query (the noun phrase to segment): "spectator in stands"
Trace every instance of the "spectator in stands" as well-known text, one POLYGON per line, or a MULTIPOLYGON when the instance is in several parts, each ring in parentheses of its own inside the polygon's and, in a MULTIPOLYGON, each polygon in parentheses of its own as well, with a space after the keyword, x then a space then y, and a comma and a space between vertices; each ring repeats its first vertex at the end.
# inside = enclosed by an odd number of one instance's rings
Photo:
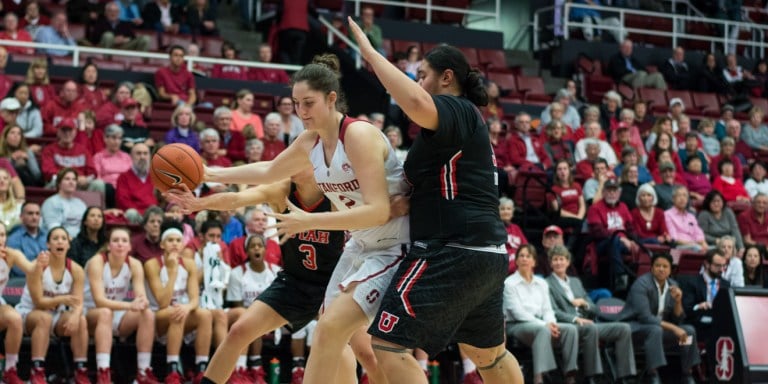
POLYGON ((652 147, 649 155, 649 159, 647 164, 650 171, 653 172, 658 170, 657 168, 660 161, 661 152, 667 151, 670 158, 665 160, 673 162, 676 167, 676 170, 682 170, 682 163, 678 154, 678 149, 676 139, 672 134, 665 132, 661 132, 656 139, 652 147))
POLYGON ((27 146, 26 140, 23 135, 20 127, 16 126, 12 126, 6 128, 3 132, 2 140, 0 143, 0 157, 7 158, 11 163, 22 182, 26 186, 42 186, 42 174, 35 153, 31 147, 27 146))
POLYGON ((107 90, 99 86, 98 69, 94 63, 88 62, 83 67, 79 78, 80 86, 79 92, 86 108, 96 111, 104 104, 107 102, 107 90))
POLYGON ((117 180, 121 173, 128 171, 131 168, 132 162, 130 155, 121 150, 120 147, 122 142, 123 130, 120 126, 111 123, 104 132, 105 149, 95 154, 93 158, 96 177, 104 181, 105 185, 105 202, 108 207, 115 207, 115 188, 117 184, 117 180))
POLYGON ((753 73, 754 81, 754 85, 751 90, 752 96, 757 97, 764 97, 768 96, 768 93, 766 92, 768 85, 768 63, 765 59, 761 59, 756 62, 753 73))
POLYGON ((95 173, 92 157, 88 152, 86 148, 74 142, 75 133, 74 122, 70 119, 64 119, 57 126, 57 141, 45 146, 42 152, 42 170, 45 181, 51 186, 58 183, 55 177, 59 171, 65 168, 73 168, 77 174, 77 188, 104 193, 104 185, 103 181, 95 178, 95 173))
POLYGON ((712 190, 707 194, 705 198, 698 216, 698 223, 704 234, 706 242, 710 246, 715 246, 719 238, 726 236, 732 236, 735 240, 736 249, 744 249, 744 243, 739 228, 736 217, 732 209, 726 205, 722 193, 716 190, 712 190))
POLYGON ((607 180, 616 177, 610 169, 606 160, 602 158, 598 158, 593 164, 593 177, 589 179, 584 183, 583 194, 588 205, 594 204, 602 199, 604 185, 607 180))
POLYGON ((708 249, 704 233, 698 224, 696 217, 688 210, 689 204, 689 194, 687 188, 683 186, 678 186, 674 189, 673 196, 673 206, 665 211, 665 221, 671 237, 675 240, 675 244, 676 248, 697 251, 704 251, 708 249))
POLYGON ((507 240, 505 244, 506 249, 509 260, 509 274, 515 273, 516 268, 515 259, 515 255, 520 247, 528 243, 524 233, 518 225, 512 222, 514 211, 514 201, 506 197, 501 197, 499 201, 499 209, 501 219, 505 226, 507 233, 507 240))
POLYGON ((749 121, 743 125, 741 133, 741 139, 750 147, 758 151, 768 152, 768 127, 764 122, 765 112, 759 107, 753 107, 749 112, 749 121))
POLYGON ((730 54, 726 56, 726 66, 723 70, 723 76, 726 82, 730 84, 736 94, 741 95, 746 95, 751 93, 751 87, 757 85, 757 82, 751 72, 742 68, 737 62, 737 58, 735 54, 730 54))
MULTIPOLYGON (((244 66, 240 65, 220 64, 218 63, 213 66, 211 77, 216 78, 238 80, 248 80, 248 68, 244 66)), ((228 60, 238 60, 238 54, 234 44, 228 41, 223 41, 221 48, 221 58, 228 60)))
POLYGON ((702 144, 702 148, 704 152, 710 159, 720 154, 720 141, 715 132, 715 123, 710 119, 705 118, 700 121, 697 128, 699 132, 698 135, 698 139, 702 144))
POLYGON ((594 122, 586 124, 584 128, 586 137, 580 141, 576 145, 574 157, 577 162, 586 158, 586 147, 590 144, 596 144, 600 147, 599 157, 605 159, 611 167, 615 166, 618 162, 616 155, 612 146, 606 141, 600 139, 601 129, 599 123, 594 122))
MULTIPOLYGON (((248 76, 249 80, 271 83, 287 84, 291 81, 285 70, 273 68, 265 68, 251 67, 248 76)), ((272 63, 273 58, 272 47, 268 44, 260 44, 258 53, 260 62, 265 63, 272 63)))
MULTIPOLYGON (((18 16, 12 12, 5 13, 3 20, 3 26, 4 30, 0 33, 0 39, 5 40, 11 40, 19 42, 32 42, 32 37, 25 29, 19 29, 18 16)), ((21 46, 7 46, 6 49, 8 53, 13 54, 17 53, 29 55, 34 54, 34 49, 32 48, 21 46)))
POLYGON ((561 121, 553 120, 545 128, 546 139, 543 144, 544 149, 548 157, 550 164, 554 164, 556 161, 565 160, 570 164, 575 164, 573 153, 574 151, 573 143, 569 140, 564 139, 565 132, 567 128, 565 126, 561 121))
MULTIPOLYGON (((743 179, 743 169, 742 163, 738 154, 734 153, 735 146, 733 137, 725 137, 721 143, 721 154, 712 158, 712 164, 719 164, 721 160, 727 159, 731 161, 734 167, 734 173, 733 177, 739 179, 743 179)), ((720 176, 718 167, 716 166, 711 168, 711 178, 715 179, 720 176)), ((734 120, 734 124, 736 125, 736 129, 740 129, 740 126, 738 122, 734 120)))
POLYGON ((682 148, 677 151, 681 164, 687 164, 688 159, 692 157, 698 157, 702 162, 702 168, 701 172, 708 174, 709 172, 709 161, 707 156, 699 146, 699 138, 696 132, 689 131, 685 134, 682 148))
POLYGON ((137 36, 134 32, 134 24, 128 21, 121 21, 119 17, 120 15, 120 9, 118 0, 105 4, 104 17, 89 26, 87 33, 88 39, 92 44, 105 48, 142 51, 146 51, 149 45, 149 37, 143 35, 137 36))
POLYGON ((768 194, 768 181, 766 178, 766 172, 768 168, 762 161, 755 161, 750 167, 750 177, 744 184, 746 190, 751 198, 760 193, 768 194))
POLYGON ((634 231, 639 242, 645 244, 670 244, 672 240, 667 229, 664 215, 664 211, 657 207, 658 198, 652 184, 643 184, 638 188, 635 202, 637 207, 631 210, 631 214, 633 219, 634 231))
POLYGON ((712 188, 721 192, 726 202, 736 201, 749 203, 750 197, 744 186, 742 181, 734 177, 734 169, 733 162, 729 159, 722 159, 718 164, 719 176, 713 179, 712 188))
POLYGON ((552 307, 548 285, 544 279, 533 274, 537 260, 535 248, 530 245, 522 245, 515 258, 518 270, 505 280, 504 295, 504 311, 507 322, 506 334, 531 347, 533 355, 533 383, 542 384, 544 374, 557 368, 554 352, 555 345, 561 349, 563 361, 561 369, 566 376, 566 383, 575 383, 575 374, 577 370, 578 348, 578 329, 571 323, 558 323, 552 307))
MULTIPOLYGON (((599 10, 590 8, 575 6, 571 8, 570 19, 583 23, 582 31, 584 38, 588 41, 592 41, 596 38, 600 39, 602 35, 602 29, 606 28, 616 42, 621 42, 625 39, 626 35, 621 29, 621 23, 617 17, 611 17, 603 18, 599 10), (593 27, 596 23, 597 27, 593 27)), ((598 6, 602 5, 600 0, 574 0, 572 4, 579 4, 594 5, 598 6)))
POLYGON ((638 166, 634 165, 628 165, 622 168, 622 171, 619 175, 619 181, 621 190, 620 201, 624 203, 630 211, 636 207, 636 197, 638 189, 641 185, 638 178, 639 177, 638 166))
POLYGON ((309 8, 310 6, 307 0, 282 1, 277 24, 279 45, 280 49, 279 55, 281 63, 298 65, 302 64, 302 55, 304 51, 304 46, 307 40, 310 29, 308 21, 309 8))
POLYGON ((169 144, 176 143, 186 144, 198 152, 200 151, 200 141, 194 127, 195 127, 196 117, 190 105, 184 104, 180 104, 175 109, 171 117, 171 125, 172 129, 167 132, 165 138, 165 143, 169 144))
MULTIPOLYGON (((492 116, 498 119, 503 119, 504 115, 503 107, 499 101, 500 93, 498 85, 492 81, 486 81, 485 87, 488 98, 488 104, 480 108, 483 118, 487 119, 492 116)), ((548 112, 546 115, 549 120, 550 114, 548 112)), ((541 115, 545 115, 543 111, 541 115)), ((574 129, 579 126, 575 126, 574 129)))
POLYGON ((259 115, 252 112, 254 101, 254 95, 249 89, 241 89, 236 95, 236 100, 231 115, 231 131, 242 132, 244 127, 249 124, 253 126, 255 133, 258 138, 262 138, 264 135, 262 120, 259 115))
POLYGON ((659 69, 663 75, 665 80, 670 87, 670 88, 678 90, 687 90, 691 89, 692 74, 685 60, 685 51, 683 47, 679 46, 673 50, 672 57, 663 63, 659 69))
MULTIPOLYGON (((41 226, 40 204, 27 201, 22 204, 20 217, 21 225, 11 232, 8 236, 7 247, 21 251, 29 261, 35 260, 42 251, 47 250, 47 246, 46 242, 47 232, 41 226)), ((24 276, 24 272, 19 267, 12 267, 12 276, 24 276)))
POLYGON ((229 108, 222 106, 214 110, 213 119, 213 124, 215 128, 219 133, 221 139, 220 142, 219 155, 228 158, 233 162, 245 160, 245 139, 241 132, 231 130, 232 112, 229 108))
MULTIPOLYGON (((637 150, 634 146, 629 145, 622 148, 620 152, 622 162, 616 165, 613 170, 614 174, 622 176, 624 167, 629 166, 636 166, 638 174, 638 183, 643 184, 654 181, 650 171, 645 166, 641 165, 637 150)), ((634 194, 632 198, 634 201, 634 194)))
POLYGON ((762 248, 752 245, 747 247, 744 253, 744 273, 745 287, 752 288, 765 288, 768 281, 764 265, 764 258, 762 248))
MULTIPOLYGON (((588 124, 592 123, 596 123, 600 124, 601 120, 601 108, 594 105, 589 105, 583 110, 584 117, 582 121, 582 126, 575 130, 573 137, 573 140, 576 144, 586 136, 585 132, 585 128, 588 124)), ((600 131, 599 137, 603 139, 606 137, 605 132, 600 131)))
POLYGON ((279 114, 281 118, 283 138, 284 138, 284 142, 291 143, 304 129, 301 119, 294 113, 294 105, 291 97, 287 96, 283 96, 279 98, 278 103, 275 109, 279 114), (288 140, 285 140, 287 136, 288 140))
POLYGON ((407 47, 406 52, 407 65, 406 66, 405 72, 411 75, 415 78, 417 77, 419 68, 423 59, 419 45, 412 45, 407 47))
POLYGON ((660 73, 647 73, 633 56, 633 42, 628 39, 624 39, 620 46, 620 51, 609 59, 608 71, 617 83, 626 83, 634 88, 649 87, 661 89, 667 89, 667 85, 663 77, 660 73))
POLYGON ((726 260, 726 268, 723 273, 722 277, 730 283, 732 287, 740 288, 744 287, 743 270, 743 264, 740 256, 744 249, 737 249, 734 237, 727 235, 717 240, 716 247, 724 256, 726 260))
POLYGON ((155 143, 151 136, 149 131, 145 125, 139 121, 141 115, 139 112, 139 103, 134 99, 128 98, 122 101, 122 107, 120 115, 124 118, 120 121, 120 126, 123 130, 123 140, 121 148, 124 151, 129 152, 133 145, 140 143, 145 144, 151 148, 154 147, 155 143))
POLYGON ((586 157, 582 160, 576 163, 575 170, 577 178, 585 180, 592 178, 594 176, 593 165, 599 158, 600 148, 599 142, 589 139, 585 146, 586 157))
POLYGON ((751 209, 746 210, 738 215, 739 228, 743 237, 743 241, 745 245, 751 245, 755 244, 764 247, 768 246, 768 223, 766 223, 766 217, 768 217, 768 195, 758 193, 752 200, 751 209))
POLYGON ((40 6, 36 0, 31 0, 27 2, 25 10, 24 17, 19 20, 19 28, 24 28, 32 37, 34 39, 40 27, 44 26, 48 26, 51 22, 47 15, 40 13, 40 6))
POLYGON ((655 121, 654 117, 650 114, 648 114, 648 105, 647 101, 640 99, 636 99, 633 103, 633 111, 635 115, 634 120, 634 125, 637 126, 640 133, 641 139, 646 140, 655 121))
MULTIPOLYGON (((62 12, 56 12, 51 18, 50 26, 43 26, 39 27, 34 36, 35 42, 46 44, 62 45, 71 46, 76 46, 75 40, 69 31, 66 13, 62 12)), ((39 53, 52 56, 68 56, 72 54, 72 50, 60 49, 39 49, 39 53)))
POLYGON ((616 322, 594 322, 599 311, 596 305, 588 295, 579 277, 567 275, 568 270, 571 265, 571 254, 565 246, 555 246, 548 254, 549 262, 553 273, 546 278, 549 288, 550 297, 557 321, 561 323, 571 323, 576 324, 579 335, 579 347, 582 351, 583 362, 582 371, 588 383, 593 383, 593 376, 602 374, 603 370, 599 350, 600 344, 614 343, 615 347, 617 370, 616 375, 619 382, 628 377, 636 375, 635 363, 630 326, 626 323, 616 322))
POLYGON ((5 74, 5 69, 8 63, 8 59, 9 55, 7 51, 4 47, 0 46, 0 95, 7 95, 14 83, 9 76, 5 74))
POLYGON ((219 132, 211 128, 207 128, 200 132, 201 154, 205 162, 208 167, 228 167, 232 165, 232 161, 227 157, 221 155, 219 151, 220 145, 220 139, 219 132))
MULTIPOLYGON (((258 207, 248 209, 244 215, 245 221, 245 235, 235 239, 229 244, 230 258, 232 268, 243 265, 248 259, 246 254, 244 245, 247 238, 255 234, 263 236, 267 225, 267 218, 262 208, 258 207)), ((274 239, 267 238, 265 260, 266 262, 273 264, 281 265, 281 253, 279 245, 274 239)))
POLYGON ((550 206, 552 210, 559 213, 557 220, 558 225, 562 228, 568 228, 570 233, 577 234, 580 232, 586 212, 586 205, 580 184, 574 181, 571 173, 570 162, 565 159, 556 160, 554 171, 552 190, 554 194, 554 198, 550 202, 550 206))
POLYGON ((56 96, 56 92, 54 86, 50 82, 48 71, 48 64, 46 58, 36 58, 30 62, 27 72, 25 81, 30 87, 32 99, 36 104, 42 108, 51 100, 53 100, 56 96))
POLYGON ((703 172, 702 160, 698 157, 689 157, 686 162, 686 170, 682 174, 685 181, 685 184, 689 190, 692 200, 695 205, 703 201, 706 194, 712 190, 712 185, 709 176, 703 172))
POLYGON ((616 124, 620 121, 620 114, 622 103, 622 99, 618 92, 612 90, 605 93, 603 97, 602 103, 600 106, 600 125, 604 131, 608 131, 610 127, 616 124))
POLYGON ((54 228, 59 226, 64 227, 72 238, 76 237, 80 230, 81 221, 87 207, 83 201, 74 195, 77 188, 77 184, 78 176, 77 171, 71 168, 63 168, 56 174, 56 185, 57 193, 46 199, 42 205, 41 210, 42 226, 49 231, 54 228))
POLYGON ((511 133, 508 137, 508 148, 506 152, 510 155, 510 164, 518 168, 535 166, 540 169, 548 169, 551 165, 549 158, 541 143, 536 136, 531 131, 531 116, 524 112, 520 112, 515 118, 515 125, 516 131, 511 133))
POLYGON ((247 141, 246 144, 246 163, 252 163, 261 161, 264 149, 264 143, 259 139, 254 138, 247 141))
POLYGON ((116 207, 125 212, 125 217, 130 223, 137 224, 142 221, 143 215, 149 207, 157 205, 157 200, 154 193, 154 186, 149 175, 149 162, 150 154, 149 147, 143 144, 135 144, 131 150, 132 165, 130 169, 124 172, 117 178, 116 185, 116 207))
MULTIPOLYGON (((383 40, 382 30, 374 21, 374 9, 370 6, 363 6, 361 10, 361 15, 359 23, 360 27, 363 31, 373 47, 373 48, 386 57, 387 55, 382 46, 383 40)), ((356 43, 354 35, 350 32, 349 37, 352 42, 356 43)))
POLYGON ((181 23, 184 17, 183 5, 177 3, 173 3, 169 0, 156 0, 145 4, 143 11, 143 15, 144 25, 158 32, 163 33, 176 34, 188 32, 188 28, 181 23))
POLYGON ((180 103, 185 103, 191 105, 195 105, 197 98, 194 79, 192 74, 187 70, 184 61, 185 49, 178 45, 174 45, 169 48, 170 66, 158 69, 155 73, 154 79, 160 100, 168 101, 172 104, 177 105, 180 103))
MULTIPOLYGON (((111 93, 112 95, 110 102, 103 103, 100 108, 96 110, 96 123, 97 127, 102 128, 110 124, 120 124, 125 117, 122 111, 122 105, 125 100, 131 98, 131 95, 134 88, 133 84, 129 82, 122 82, 117 84, 111 93)), ((136 115, 136 122, 138 125, 145 126, 144 120, 140 113, 136 115)))
POLYGON ((75 143, 83 145, 92 156, 96 153, 104 149, 105 145, 104 140, 104 133, 102 129, 96 129, 95 124, 95 115, 92 110, 87 110, 78 114, 78 126, 80 127, 75 138, 75 143))
POLYGON ((18 115, 21 108, 21 105, 19 101, 13 97, 7 97, 0 102, 0 129, 14 125, 16 125, 16 120, 18 115))
POLYGON ((24 186, 21 187, 22 194, 18 195, 14 190, 12 184, 12 175, 6 168, 0 168, 0 222, 8 229, 12 230, 20 223, 21 205, 25 202, 24 186))
POLYGON ((70 0, 66 2, 66 10, 69 21, 78 24, 87 24, 96 22, 100 15, 104 14, 104 6, 107 1, 76 0, 70 0))
MULTIPOLYGON (((68 80, 63 84, 58 98, 53 99, 44 106, 42 110, 42 114, 44 131, 44 136, 56 136, 56 127, 62 120, 70 120, 76 122, 79 113, 85 110, 85 106, 79 98, 77 85, 73 80, 68 80)), ((78 128, 76 125, 74 128, 78 128)))
POLYGON ((659 136, 663 133, 670 135, 671 141, 671 147, 664 146, 663 148, 677 150, 677 141, 673 131, 673 121, 668 115, 657 118, 649 134, 646 139, 645 144, 646 149, 649 153, 649 160, 651 160, 654 156, 653 150, 658 140, 659 136))
POLYGON ((131 242, 132 255, 143 263, 150 259, 162 256, 162 250, 160 246, 160 237, 161 223, 163 222, 164 212, 161 208, 154 206, 148 208, 144 213, 142 223, 143 233, 137 233, 132 237, 131 242))
POLYGON ((383 132, 388 139, 390 144, 393 149, 398 160, 403 164, 407 156, 407 149, 402 149, 402 140, 403 142, 402 134, 400 130, 397 126, 389 126, 383 132))
POLYGON ((90 206, 84 212, 81 221, 81 226, 78 235, 73 238, 67 257, 83 267, 91 257, 97 254, 107 241, 107 235, 104 217, 104 213, 100 207, 90 206))
POLYGON ((217 36, 219 34, 216 23, 216 15, 215 6, 211 5, 208 0, 192 0, 187 7, 186 22, 193 36, 217 36))
MULTIPOLYGON (((745 166, 754 161, 755 150, 741 137, 742 127, 740 121, 733 119, 726 124, 726 136, 734 139, 735 146, 734 150, 742 166, 745 166)), ((741 178, 743 174, 739 172, 739 177, 741 178)))
POLYGON ((570 105, 571 99, 571 94, 567 89, 563 88, 558 91, 556 95, 553 103, 549 104, 541 114, 541 125, 546 126, 553 118, 551 109, 556 106, 562 108, 561 113, 560 120, 569 127, 574 130, 581 126, 581 118, 578 111, 574 106, 570 105))
POLYGON ((708 345, 714 335, 712 330, 713 302, 720 289, 728 289, 731 285, 728 280, 723 278, 723 271, 727 266, 727 261, 721 251, 715 249, 708 251, 700 274, 689 276, 681 276, 680 282, 683 293, 683 306, 687 317, 686 321, 695 327, 697 340, 708 345))
POLYGON ((713 92, 722 95, 730 94, 730 87, 723 76, 723 72, 719 66, 715 54, 709 53, 704 56, 703 65, 697 75, 698 83, 697 90, 700 92, 713 92))
POLYGON ((123 0, 117 2, 119 9, 119 20, 132 23, 134 26, 138 27, 142 26, 144 22, 138 5, 132 0, 123 0))
POLYGON ((727 122, 734 119, 734 112, 735 108, 729 104, 724 104, 721 109, 721 118, 716 122, 715 127, 715 133, 718 139, 722 140, 726 135, 726 128, 727 122))
POLYGON ((683 293, 676 282, 670 278, 673 261, 668 253, 655 253, 652 259, 651 271, 639 277, 632 285, 624 308, 619 315, 620 320, 629 322, 632 329, 634 340, 642 340, 646 358, 646 367, 651 384, 662 384, 657 369, 668 364, 664 352, 670 349, 680 350, 683 383, 696 383, 691 376, 691 368, 700 362, 695 330, 692 326, 681 323, 685 315, 682 301, 683 293))
POLYGON ((269 161, 273 159, 284 150, 285 150, 286 146, 280 135, 280 118, 279 114, 274 112, 267 115, 264 120, 264 137, 260 139, 264 145, 264 151, 262 155, 262 161, 269 161))

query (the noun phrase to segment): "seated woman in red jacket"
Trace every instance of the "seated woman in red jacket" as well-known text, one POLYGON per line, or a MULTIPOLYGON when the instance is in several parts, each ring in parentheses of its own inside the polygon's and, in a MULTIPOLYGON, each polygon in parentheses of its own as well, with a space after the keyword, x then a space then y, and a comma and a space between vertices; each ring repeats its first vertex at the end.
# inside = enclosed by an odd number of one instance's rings
POLYGON ((516 271, 515 255, 521 246, 528 244, 527 238, 519 226, 511 221, 514 214, 514 201, 506 197, 501 197, 499 201, 499 206, 500 216, 505 226, 507 233, 507 240, 505 245, 509 259, 509 267, 508 272, 510 275, 516 271))
POLYGON ((636 200, 637 206, 631 212, 634 227, 634 231, 640 243, 649 244, 662 244, 669 243, 671 239, 666 226, 664 215, 664 211, 657 207, 657 195, 652 185, 648 183, 641 186, 638 190, 636 200))
POLYGON ((721 160, 718 164, 718 168, 720 176, 714 179, 713 184, 713 188, 721 192, 726 202, 736 201, 745 202, 749 202, 750 200, 749 195, 744 186, 743 182, 734 176, 734 166, 732 161, 726 158, 721 160))

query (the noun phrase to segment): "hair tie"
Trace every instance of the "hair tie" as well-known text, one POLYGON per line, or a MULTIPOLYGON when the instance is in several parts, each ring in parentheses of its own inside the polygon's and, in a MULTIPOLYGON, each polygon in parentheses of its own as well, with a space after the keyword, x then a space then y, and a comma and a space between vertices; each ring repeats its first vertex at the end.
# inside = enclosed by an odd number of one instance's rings
POLYGON ((161 237, 161 241, 163 241, 168 237, 174 235, 176 235, 180 237, 184 237, 182 231, 177 228, 168 228, 162 233, 161 237))

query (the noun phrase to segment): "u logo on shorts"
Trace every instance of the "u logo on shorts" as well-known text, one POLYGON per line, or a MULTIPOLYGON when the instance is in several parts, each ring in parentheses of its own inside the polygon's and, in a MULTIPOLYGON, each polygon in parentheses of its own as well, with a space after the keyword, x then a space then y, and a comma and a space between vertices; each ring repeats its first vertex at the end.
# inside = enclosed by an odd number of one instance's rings
POLYGON ((390 313, 386 311, 382 311, 378 324, 378 329, 382 332, 386 333, 390 333, 399 320, 399 317, 390 313))

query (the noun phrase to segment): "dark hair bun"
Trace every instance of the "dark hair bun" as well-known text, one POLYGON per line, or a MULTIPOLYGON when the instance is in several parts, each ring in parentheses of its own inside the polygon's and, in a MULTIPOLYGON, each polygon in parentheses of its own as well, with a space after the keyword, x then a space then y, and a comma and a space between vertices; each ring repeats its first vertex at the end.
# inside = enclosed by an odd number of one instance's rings
POLYGON ((317 55, 313 58, 312 63, 321 65, 325 66, 333 72, 340 78, 340 63, 338 58, 335 54, 325 53, 325 54, 317 55))
POLYGON ((482 74, 476 69, 471 69, 468 73, 463 88, 467 98, 473 103, 478 106, 486 106, 488 103, 488 98, 482 74))

